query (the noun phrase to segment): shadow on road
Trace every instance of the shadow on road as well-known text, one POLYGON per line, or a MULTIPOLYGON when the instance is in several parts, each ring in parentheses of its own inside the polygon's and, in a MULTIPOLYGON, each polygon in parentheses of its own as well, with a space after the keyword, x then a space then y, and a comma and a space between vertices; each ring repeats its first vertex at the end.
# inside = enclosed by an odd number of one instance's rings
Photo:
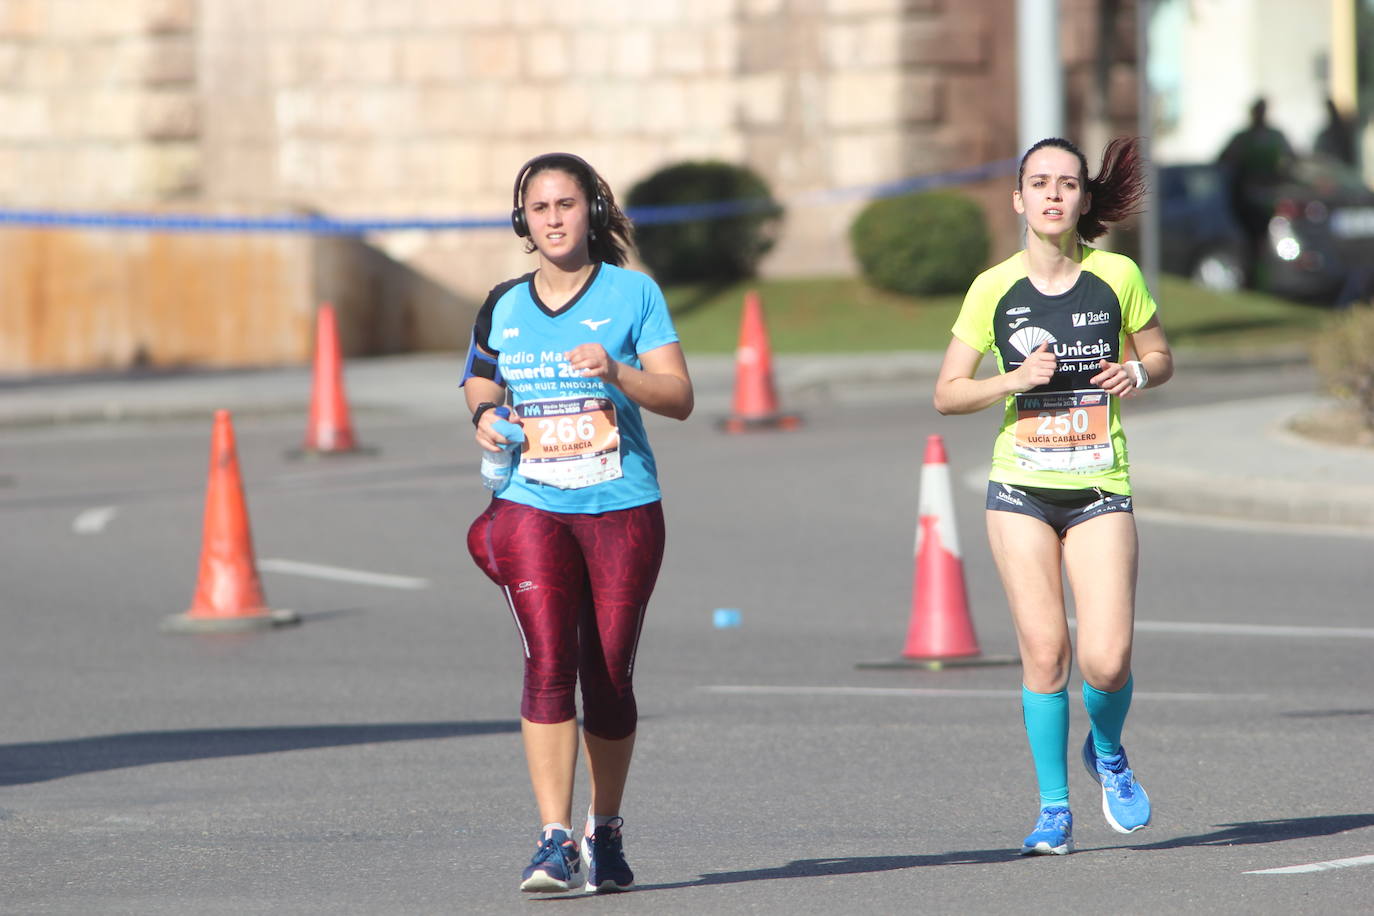
POLYGON ((363 724, 179 730, 106 735, 55 741, 0 745, 0 786, 30 784, 93 772, 155 764, 365 744, 519 733, 519 721, 363 724))
POLYGON ((667 890, 788 878, 809 878, 864 874, 921 867, 990 864, 1023 860, 1017 850, 1003 848, 994 850, 961 851, 927 855, 913 855, 800 859, 780 866, 750 870, 707 873, 695 881, 671 883, 636 885, 636 891, 667 890))
MULTIPOLYGON (((636 892, 670 890, 776 879, 832 877, 916 868, 958 865, 977 865, 1032 861, 1021 856, 1018 850, 1003 848, 994 850, 958 851, 926 855, 914 855, 801 859, 779 866, 749 870, 708 873, 693 881, 636 886, 636 892)), ((1118 849, 1145 851, 1204 846, 1224 846, 1272 843, 1330 835, 1374 826, 1374 814, 1354 814, 1224 824, 1214 832, 1144 844, 1105 847, 1083 850, 1078 853, 1118 849)), ((551 897, 548 901, 573 898, 551 897)))
POLYGON ((1374 813, 1367 813, 1256 821, 1217 825, 1220 829, 1210 833, 1168 839, 1153 843, 1108 848, 1127 848, 1145 851, 1204 846, 1227 846, 1264 844, 1326 836, 1374 826, 1374 813))

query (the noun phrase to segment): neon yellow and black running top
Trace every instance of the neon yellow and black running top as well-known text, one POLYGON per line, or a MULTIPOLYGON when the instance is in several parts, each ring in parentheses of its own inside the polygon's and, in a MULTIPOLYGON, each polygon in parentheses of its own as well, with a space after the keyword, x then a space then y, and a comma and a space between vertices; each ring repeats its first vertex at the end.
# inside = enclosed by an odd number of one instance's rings
POLYGON ((1100 370, 1099 361, 1123 362, 1127 335, 1139 331, 1155 313, 1156 306, 1135 263, 1128 257, 1084 246, 1080 276, 1071 289, 1061 295, 1043 295, 1028 279, 1022 252, 981 273, 971 285, 952 331, 955 337, 981 352, 995 351, 1001 373, 1017 369, 1028 355, 1045 343, 1057 359, 1057 373, 1048 384, 1007 398, 1003 423, 995 443, 990 480, 1014 485, 1064 489, 1097 488, 1126 496, 1131 493, 1125 435, 1120 422, 1118 400, 1089 382, 1100 370))

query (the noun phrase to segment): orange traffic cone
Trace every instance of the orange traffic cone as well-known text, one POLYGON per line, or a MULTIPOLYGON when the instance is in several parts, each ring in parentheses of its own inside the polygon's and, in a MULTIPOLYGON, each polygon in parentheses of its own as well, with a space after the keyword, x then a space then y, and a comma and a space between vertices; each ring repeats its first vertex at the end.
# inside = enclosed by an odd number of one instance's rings
POLYGON ((165 618, 162 629, 171 632, 238 631, 300 622, 299 617, 292 611, 274 611, 266 607, 256 567, 236 451, 231 415, 226 409, 215 413, 204 520, 203 542, 196 593, 190 611, 165 618))
POLYGON ((982 656, 972 624, 953 510, 952 490, 944 445, 940 435, 929 435, 920 480, 919 521, 916 537, 911 618, 902 657, 897 662, 859 665, 863 667, 923 667, 934 670, 950 666, 1009 664, 1017 662, 1015 658, 982 656))
POLYGON ((334 308, 327 302, 320 306, 317 317, 312 393, 307 432, 303 452, 308 455, 323 455, 347 453, 358 451, 343 384, 342 365, 334 308))
POLYGON ((723 429, 732 433, 768 428, 795 429, 800 426, 800 417, 780 413, 773 381, 769 341, 759 296, 756 291, 749 291, 745 296, 740 335, 736 356, 736 382, 731 416, 722 421, 723 429))

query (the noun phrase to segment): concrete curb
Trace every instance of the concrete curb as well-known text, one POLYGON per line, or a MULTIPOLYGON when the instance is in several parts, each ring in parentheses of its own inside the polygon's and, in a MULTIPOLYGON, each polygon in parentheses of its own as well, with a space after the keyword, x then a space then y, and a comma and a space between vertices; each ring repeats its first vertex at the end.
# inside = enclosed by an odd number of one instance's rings
MULTIPOLYGON (((1293 417, 1328 403, 1310 394, 1173 409, 1132 417, 1129 426, 1134 484, 1141 510, 1248 521, 1314 525, 1364 534, 1374 533, 1374 452, 1310 442, 1286 429, 1293 417)), ((0 380, 0 428, 129 421, 209 420, 217 408, 231 409, 237 416, 306 418, 311 394, 310 371, 302 366, 248 371, 218 371, 0 380)), ((943 354, 921 351, 775 356, 774 370, 782 404, 790 410, 809 401, 866 398, 910 384, 930 384, 943 354)), ((463 414, 457 354, 418 354, 352 361, 345 381, 351 412, 362 416, 383 414, 458 417, 463 414)), ((735 380, 734 356, 714 353, 691 361, 701 410, 724 409, 735 380)), ((1222 368, 1259 362, 1294 364, 1307 360, 1305 348, 1290 347, 1238 353, 1180 351, 1181 368, 1222 368)))
POLYGON ((1336 402, 1313 395, 1295 395, 1184 408, 1134 418, 1128 430, 1132 448, 1132 486, 1142 508, 1227 519, 1320 526, 1374 534, 1374 450, 1317 443, 1291 432, 1291 421, 1304 413, 1332 406, 1336 402))
MULTIPOLYGON (((283 416, 308 410, 311 383, 309 367, 279 367, 256 370, 222 370, 118 373, 0 378, 0 427, 196 418, 223 407, 243 416, 283 416)), ((457 387, 460 355, 427 353, 352 360, 345 368, 345 382, 351 410, 460 413, 462 401, 457 387)), ((856 385, 888 385, 931 380, 938 371, 943 353, 931 351, 878 352, 774 355, 774 374, 782 400, 831 396, 856 385)), ((1281 347, 1261 351, 1227 352, 1182 350, 1176 354, 1181 368, 1218 368, 1264 362, 1276 365, 1302 363, 1308 358, 1304 347, 1281 347)), ((728 397, 735 375, 733 354, 710 354, 688 359, 699 388, 719 389, 717 396, 728 397)))
POLYGON ((1245 476, 1222 476, 1154 464, 1137 463, 1132 470, 1133 492, 1142 510, 1247 522, 1307 525, 1345 530, 1374 536, 1374 487, 1345 484, 1315 484, 1269 477, 1245 476))

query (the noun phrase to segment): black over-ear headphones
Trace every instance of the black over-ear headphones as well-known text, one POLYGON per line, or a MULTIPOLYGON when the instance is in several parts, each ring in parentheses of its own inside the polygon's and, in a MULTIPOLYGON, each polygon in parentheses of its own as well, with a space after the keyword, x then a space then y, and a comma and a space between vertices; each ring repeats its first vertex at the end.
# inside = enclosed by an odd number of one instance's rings
POLYGON ((542 165, 554 166, 554 161, 562 160, 561 164, 580 169, 588 180, 593 190, 589 203, 590 229, 606 229, 610 220, 610 207, 600 190, 600 179, 595 170, 583 159, 573 154, 556 152, 541 155, 527 161, 518 172, 513 189, 513 207, 511 215, 511 223, 516 234, 521 237, 528 237, 530 233, 521 198, 522 185, 528 175, 542 165))

